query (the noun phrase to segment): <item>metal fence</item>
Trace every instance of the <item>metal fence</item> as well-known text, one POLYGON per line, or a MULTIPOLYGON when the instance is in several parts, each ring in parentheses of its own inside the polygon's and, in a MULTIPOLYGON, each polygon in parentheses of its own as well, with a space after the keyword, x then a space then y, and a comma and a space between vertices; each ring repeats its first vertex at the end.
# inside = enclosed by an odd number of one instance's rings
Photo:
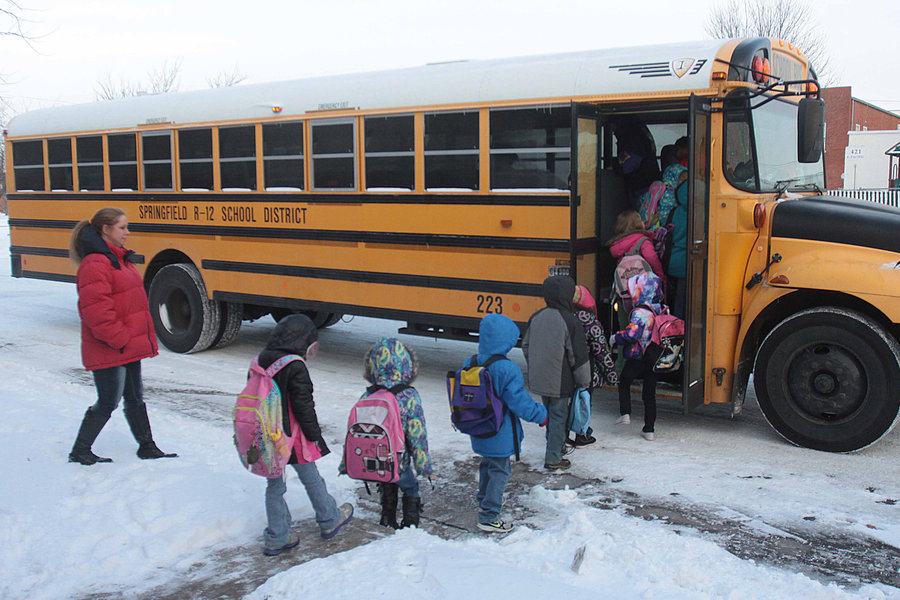
POLYGON ((900 189, 833 189, 827 191, 827 195, 868 201, 882 204, 898 208, 900 208, 900 189))

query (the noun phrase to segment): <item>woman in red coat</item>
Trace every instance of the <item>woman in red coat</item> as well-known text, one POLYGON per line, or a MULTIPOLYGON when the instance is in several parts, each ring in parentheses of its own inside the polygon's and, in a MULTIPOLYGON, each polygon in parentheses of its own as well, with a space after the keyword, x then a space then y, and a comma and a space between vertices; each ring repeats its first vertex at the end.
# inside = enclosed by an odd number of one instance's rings
POLYGON ((79 222, 74 229, 70 241, 70 257, 78 265, 77 278, 78 306, 82 327, 82 357, 85 368, 92 371, 98 395, 98 401, 87 409, 68 460, 88 466, 98 462, 113 462, 110 458, 99 457, 91 451, 92 444, 123 397, 125 417, 139 446, 137 457, 148 459, 178 456, 164 453, 154 444, 142 392, 141 359, 158 355, 158 348, 141 275, 129 261, 133 251, 123 248, 129 232, 127 218, 123 210, 116 208, 103 208, 90 219, 79 222))

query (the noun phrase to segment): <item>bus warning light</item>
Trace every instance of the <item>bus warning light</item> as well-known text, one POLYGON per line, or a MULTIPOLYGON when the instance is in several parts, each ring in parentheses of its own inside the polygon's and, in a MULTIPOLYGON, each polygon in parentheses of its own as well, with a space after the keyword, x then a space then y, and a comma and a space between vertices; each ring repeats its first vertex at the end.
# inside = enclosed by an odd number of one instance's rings
POLYGON ((761 228, 765 224, 766 214, 766 209, 765 205, 761 203, 757 203, 754 208, 753 213, 753 223, 756 228, 761 228))
POLYGON ((512 219, 501 219, 500 223, 502 227, 507 228, 511 227, 513 222, 512 219))

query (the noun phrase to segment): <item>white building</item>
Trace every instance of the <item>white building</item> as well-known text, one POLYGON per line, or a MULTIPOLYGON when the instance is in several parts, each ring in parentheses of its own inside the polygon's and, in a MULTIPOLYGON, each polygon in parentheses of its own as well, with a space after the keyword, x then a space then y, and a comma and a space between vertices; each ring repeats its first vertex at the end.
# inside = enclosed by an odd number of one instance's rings
POLYGON ((897 172, 899 162, 895 159, 892 166, 891 158, 885 153, 900 144, 900 128, 895 130, 875 131, 858 130, 849 132, 849 142, 845 150, 843 180, 843 189, 867 189, 891 187, 891 182, 900 176, 897 172))

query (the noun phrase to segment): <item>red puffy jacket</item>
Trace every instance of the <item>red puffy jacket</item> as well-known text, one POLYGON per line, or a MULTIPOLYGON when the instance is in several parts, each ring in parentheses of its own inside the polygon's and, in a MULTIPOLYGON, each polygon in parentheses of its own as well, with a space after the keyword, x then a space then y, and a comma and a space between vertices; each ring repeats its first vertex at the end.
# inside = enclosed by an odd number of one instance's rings
POLYGON ((82 325, 82 359, 86 370, 95 370, 123 365, 158 354, 158 346, 141 275, 125 256, 131 251, 109 245, 90 227, 86 227, 80 237, 83 258, 77 271, 78 308, 82 325))

